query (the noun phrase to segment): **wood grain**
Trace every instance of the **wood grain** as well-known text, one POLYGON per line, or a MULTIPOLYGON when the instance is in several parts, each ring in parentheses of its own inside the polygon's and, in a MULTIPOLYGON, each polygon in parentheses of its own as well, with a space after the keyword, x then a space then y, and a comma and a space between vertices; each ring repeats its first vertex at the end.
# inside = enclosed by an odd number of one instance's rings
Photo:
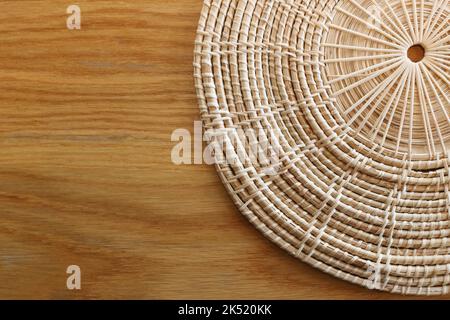
POLYGON ((82 11, 82 30, 67 31, 66 22, 68 1, 3 1, 0 5, 0 182, 0 298, 49 298, 80 299, 109 298, 166 299, 183 298, 280 298, 397 299, 403 297, 366 290, 326 275, 291 257, 265 239, 237 212, 221 184, 213 167, 204 165, 174 166, 170 160, 172 130, 179 128, 192 129, 193 122, 199 118, 192 76, 192 55, 196 26, 202 3, 198 0, 77 1, 82 11), (66 290, 66 267, 73 263, 82 268, 82 291, 66 290))

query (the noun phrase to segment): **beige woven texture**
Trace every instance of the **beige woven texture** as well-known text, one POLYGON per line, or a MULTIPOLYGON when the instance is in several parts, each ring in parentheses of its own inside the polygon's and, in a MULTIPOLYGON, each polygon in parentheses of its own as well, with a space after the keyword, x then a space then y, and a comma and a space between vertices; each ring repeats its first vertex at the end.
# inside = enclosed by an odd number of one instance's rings
MULTIPOLYGON (((196 88, 205 129, 224 130, 258 130, 267 134, 258 137, 255 143, 271 142, 279 157, 279 162, 268 164, 235 156, 232 161, 219 161, 217 168, 225 186, 242 213, 267 237, 296 257, 334 276, 369 288, 405 294, 449 294, 450 278, 450 151, 449 56, 450 52, 449 1, 433 0, 316 0, 285 1, 231 0, 206 0, 201 14, 196 41, 194 63, 196 88)), ((223 152, 239 154, 238 145, 248 143, 245 136, 239 136, 242 141, 231 141, 223 152)))

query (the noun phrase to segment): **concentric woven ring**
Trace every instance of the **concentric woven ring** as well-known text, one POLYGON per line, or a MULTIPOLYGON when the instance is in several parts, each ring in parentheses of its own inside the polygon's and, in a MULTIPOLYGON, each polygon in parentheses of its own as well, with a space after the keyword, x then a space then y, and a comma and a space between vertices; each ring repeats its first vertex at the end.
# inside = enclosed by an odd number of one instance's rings
POLYGON ((336 277, 374 289, 406 294, 444 294, 449 292, 450 280, 450 98, 449 59, 450 53, 449 0, 206 0, 203 7, 196 40, 194 62, 196 89, 203 122, 211 137, 222 141, 214 149, 219 175, 239 210, 266 236, 291 254, 336 277), (421 46, 425 55, 414 62, 409 55, 412 46, 421 46), (265 146, 263 157, 250 152, 265 146))

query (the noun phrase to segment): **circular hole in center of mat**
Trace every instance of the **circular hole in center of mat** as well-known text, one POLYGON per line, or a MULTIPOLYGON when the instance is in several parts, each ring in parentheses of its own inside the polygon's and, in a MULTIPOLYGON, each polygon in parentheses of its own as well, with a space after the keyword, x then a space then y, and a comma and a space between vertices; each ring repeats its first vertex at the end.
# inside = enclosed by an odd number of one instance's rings
POLYGON ((409 48, 407 51, 407 55, 409 59, 413 62, 420 62, 425 56, 425 50, 423 46, 419 44, 415 44, 410 47, 409 48))

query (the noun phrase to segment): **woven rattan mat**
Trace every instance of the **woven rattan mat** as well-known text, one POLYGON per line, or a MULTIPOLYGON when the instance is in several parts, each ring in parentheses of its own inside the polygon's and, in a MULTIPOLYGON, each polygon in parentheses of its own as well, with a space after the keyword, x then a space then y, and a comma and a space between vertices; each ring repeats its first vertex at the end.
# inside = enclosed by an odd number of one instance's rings
POLYGON ((406 294, 442 294, 450 292, 450 202, 449 189, 450 137, 449 40, 449 0, 266 0, 206 0, 201 14, 196 41, 194 63, 196 87, 202 118, 221 179, 240 211, 267 237, 294 256, 334 276, 370 288, 406 294))

